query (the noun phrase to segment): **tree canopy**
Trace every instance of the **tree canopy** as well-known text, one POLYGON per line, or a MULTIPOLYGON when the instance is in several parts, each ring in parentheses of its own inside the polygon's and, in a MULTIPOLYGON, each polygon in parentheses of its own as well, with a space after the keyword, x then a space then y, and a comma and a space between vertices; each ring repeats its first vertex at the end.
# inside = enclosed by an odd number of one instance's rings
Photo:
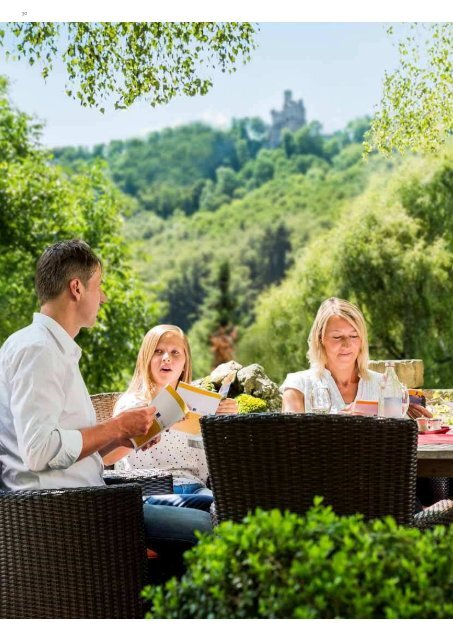
POLYGON ((239 62, 247 62, 254 45, 255 26, 248 22, 18 22, 5 23, 0 31, 0 46, 4 43, 6 31, 10 33, 14 45, 11 52, 19 58, 25 58, 31 65, 42 61, 42 74, 45 79, 52 70, 54 61, 61 59, 65 65, 68 76, 66 91, 84 106, 94 106, 104 111, 106 101, 113 95, 115 109, 129 108, 140 96, 146 98, 152 106, 168 103, 176 95, 205 95, 212 85, 208 69, 217 68, 224 72, 234 72, 239 62))
POLYGON ((157 319, 158 305, 151 291, 146 300, 140 285, 131 268, 127 248, 121 236, 122 224, 121 214, 128 205, 121 193, 106 176, 104 168, 98 163, 84 169, 82 173, 66 175, 60 167, 51 167, 48 156, 33 145, 33 135, 38 133, 27 116, 12 109, 8 101, 6 81, 0 77, 0 305, 3 311, 0 317, 0 344, 12 332, 30 323, 33 311, 38 309, 34 286, 34 274, 37 260, 45 247, 57 241, 77 237, 86 240, 103 261, 105 286, 108 302, 102 307, 97 324, 93 330, 82 332, 76 340, 86 349, 80 365, 91 393, 124 388, 127 377, 131 372, 143 334, 157 319))
MULTIPOLYGON (((375 149, 389 155, 392 151, 433 152, 437 151, 453 130, 453 23, 432 23, 430 24, 411 24, 409 34, 401 39, 398 45, 401 65, 393 72, 386 72, 384 80, 383 96, 365 143, 366 153, 375 149)), ((389 32, 393 34, 394 30, 390 27, 389 32)))

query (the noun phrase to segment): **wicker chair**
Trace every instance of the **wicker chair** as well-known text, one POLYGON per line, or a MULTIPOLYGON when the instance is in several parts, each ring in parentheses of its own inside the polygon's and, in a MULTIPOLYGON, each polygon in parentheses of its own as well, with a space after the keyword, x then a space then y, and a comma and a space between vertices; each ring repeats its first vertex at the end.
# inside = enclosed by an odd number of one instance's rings
POLYGON ((96 413, 97 422, 101 422, 110 419, 112 416, 114 407, 117 401, 122 394, 119 392, 111 392, 109 393, 103 393, 91 395, 91 400, 96 413))
POLYGON ((55 490, 0 492, 0 618, 142 618, 144 611, 139 592, 147 581, 144 527, 141 490, 137 484, 113 488, 101 487, 55 490))
POLYGON ((288 510, 302 514, 312 505, 314 496, 319 495, 339 514, 344 515, 360 512, 369 519, 392 515, 398 523, 423 527, 453 521, 453 503, 446 501, 414 518, 417 465, 417 427, 414 421, 395 419, 378 420, 360 416, 297 414, 250 414, 230 416, 208 416, 201 419, 202 433, 215 502, 214 522, 221 522, 228 519, 238 521, 255 508, 288 510))
MULTIPOLYGON (((148 563, 145 541, 142 494, 171 493, 173 489, 172 474, 141 470, 134 472, 106 472, 106 484, 115 486, 54 490, 12 491, 0 491, 0 618, 143 618, 144 610, 140 596, 141 588, 150 582, 160 582, 167 569, 157 562, 148 563)), ((98 422, 110 418, 119 393, 92 395, 93 402, 98 422)))

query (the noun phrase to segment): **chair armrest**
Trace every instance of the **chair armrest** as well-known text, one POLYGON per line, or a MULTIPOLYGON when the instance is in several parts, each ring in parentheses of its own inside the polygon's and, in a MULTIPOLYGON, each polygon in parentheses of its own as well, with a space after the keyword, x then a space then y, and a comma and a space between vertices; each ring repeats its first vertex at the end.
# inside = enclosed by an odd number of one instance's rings
POLYGON ((103 478, 107 485, 135 483, 139 484, 142 488, 143 495, 151 495, 168 494, 173 493, 173 476, 169 473, 157 470, 141 469, 135 469, 128 471, 104 471, 103 478))
POLYGON ((416 514, 414 518, 414 525, 421 530, 433 527, 440 524, 447 525, 453 522, 453 500, 441 500, 416 514))
POLYGON ((96 487, 72 489, 4 492, 0 497, 0 618, 141 618, 143 612, 140 595, 146 577, 146 557, 142 500, 140 487, 132 484, 121 487, 96 487))

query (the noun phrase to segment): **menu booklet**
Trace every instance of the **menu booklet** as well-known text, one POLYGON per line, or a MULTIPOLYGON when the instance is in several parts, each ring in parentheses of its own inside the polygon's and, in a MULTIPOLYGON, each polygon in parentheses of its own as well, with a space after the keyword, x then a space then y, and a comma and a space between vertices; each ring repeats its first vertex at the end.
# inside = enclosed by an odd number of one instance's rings
POLYGON ((193 435, 197 435, 201 433, 199 418, 203 415, 215 414, 220 402, 223 398, 222 394, 188 384, 189 383, 180 382, 177 388, 177 392, 189 409, 189 411, 186 415, 185 419, 173 425, 173 428, 193 435))
POLYGON ((359 400, 355 400, 353 404, 353 413, 361 415, 378 416, 378 402, 374 401, 359 400))
POLYGON ((175 391, 171 385, 166 385, 149 404, 156 407, 156 412, 154 420, 146 434, 131 439, 135 449, 139 449, 151 440, 157 435, 183 419, 189 413, 189 409, 180 395, 175 391))

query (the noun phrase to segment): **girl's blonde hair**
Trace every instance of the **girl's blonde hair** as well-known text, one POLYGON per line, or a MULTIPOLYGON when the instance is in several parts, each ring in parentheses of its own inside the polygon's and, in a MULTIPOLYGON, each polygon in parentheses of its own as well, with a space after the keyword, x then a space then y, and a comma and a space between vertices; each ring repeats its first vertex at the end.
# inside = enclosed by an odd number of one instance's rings
POLYGON ((191 382, 192 374, 192 361, 190 347, 185 333, 176 325, 156 325, 148 331, 143 340, 138 355, 134 373, 128 389, 126 393, 134 393, 144 400, 149 401, 155 396, 156 388, 156 383, 152 377, 150 363, 159 342, 162 337, 167 335, 172 335, 176 336, 182 340, 184 345, 185 359, 185 365, 179 380, 186 382, 191 382))
POLYGON ((327 323, 330 318, 334 316, 341 317, 353 326, 361 339, 361 347, 357 359, 358 375, 367 380, 369 376, 368 373, 369 351, 367 329, 363 315, 359 309, 353 304, 349 302, 338 298, 333 297, 324 301, 319 308, 308 338, 308 342, 309 348, 307 354, 311 367, 315 368, 321 376, 327 363, 327 358, 325 349, 323 344, 327 323))

